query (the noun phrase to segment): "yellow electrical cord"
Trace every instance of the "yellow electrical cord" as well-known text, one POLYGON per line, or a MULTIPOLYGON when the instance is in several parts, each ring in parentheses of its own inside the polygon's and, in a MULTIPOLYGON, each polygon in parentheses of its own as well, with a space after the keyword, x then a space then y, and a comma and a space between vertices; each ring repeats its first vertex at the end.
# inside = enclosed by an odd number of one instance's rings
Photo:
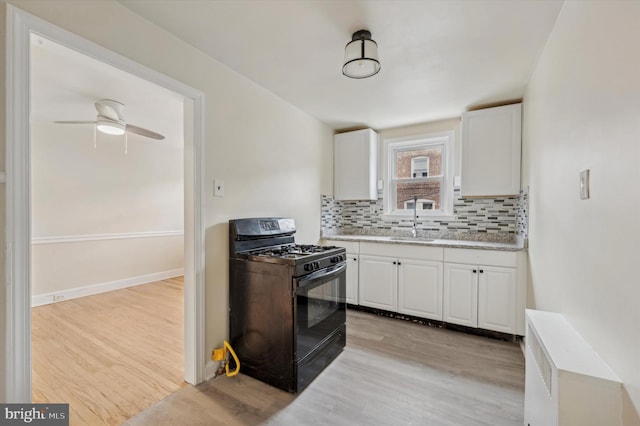
POLYGON ((238 374, 239 374, 240 368, 240 363, 238 358, 236 354, 229 343, 226 341, 224 341, 224 347, 230 352, 234 359, 236 365, 236 369, 232 372, 229 371, 229 363, 227 363, 225 367, 226 371, 226 376, 228 377, 232 377, 238 374))

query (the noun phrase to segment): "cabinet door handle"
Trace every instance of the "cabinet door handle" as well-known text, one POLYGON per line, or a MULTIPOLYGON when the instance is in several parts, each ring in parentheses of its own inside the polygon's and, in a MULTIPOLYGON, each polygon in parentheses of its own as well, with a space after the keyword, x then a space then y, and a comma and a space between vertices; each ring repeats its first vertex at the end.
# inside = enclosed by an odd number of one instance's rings
POLYGON ((353 261, 357 261, 357 258, 354 258, 353 261))
POLYGON ((484 270, 481 270, 478 272, 483 273, 484 273, 484 270))
POLYGON ((395 265, 398 263, 395 261, 393 261, 393 264, 395 265))
POLYGON ((472 269, 474 270, 472 271, 474 274, 478 272, 477 271, 476 269, 472 269))
POLYGON ((399 265, 401 265, 401 262, 396 263, 399 265))

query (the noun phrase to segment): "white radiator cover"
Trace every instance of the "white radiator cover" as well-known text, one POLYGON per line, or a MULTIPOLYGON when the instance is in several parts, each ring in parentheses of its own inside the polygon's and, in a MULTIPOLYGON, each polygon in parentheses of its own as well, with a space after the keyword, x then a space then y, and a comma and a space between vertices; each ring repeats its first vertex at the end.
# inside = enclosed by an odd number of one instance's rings
POLYGON ((525 403, 524 426, 576 425, 585 426, 622 426, 622 383, 609 367, 577 332, 561 314, 531 310, 526 310, 526 348, 525 403))

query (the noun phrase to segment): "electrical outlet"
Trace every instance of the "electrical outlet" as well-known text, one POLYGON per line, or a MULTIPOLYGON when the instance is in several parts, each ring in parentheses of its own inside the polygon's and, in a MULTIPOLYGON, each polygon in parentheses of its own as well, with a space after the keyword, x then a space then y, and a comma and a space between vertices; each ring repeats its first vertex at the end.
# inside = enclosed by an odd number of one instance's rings
POLYGON ((57 302, 62 301, 65 299, 65 296, 61 294, 55 294, 57 295, 53 295, 53 302, 57 302))

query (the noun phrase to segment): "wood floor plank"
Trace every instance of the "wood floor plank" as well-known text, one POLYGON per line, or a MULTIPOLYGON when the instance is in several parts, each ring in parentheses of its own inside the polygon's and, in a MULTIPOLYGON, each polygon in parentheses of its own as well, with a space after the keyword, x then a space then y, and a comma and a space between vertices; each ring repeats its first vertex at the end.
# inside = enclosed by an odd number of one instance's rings
POLYGON ((39 307, 32 308, 32 335, 33 401, 37 403, 58 402, 70 403, 70 425, 118 425, 183 387, 183 278, 175 278, 39 307))
POLYGON ((297 397, 241 374, 233 378, 224 377, 206 382, 198 386, 187 386, 127 422, 128 426, 147 425, 357 425, 504 426, 521 426, 523 422, 524 380, 524 358, 518 344, 494 340, 453 331, 429 327, 357 311, 347 311, 347 346, 342 354, 329 366, 297 397))

